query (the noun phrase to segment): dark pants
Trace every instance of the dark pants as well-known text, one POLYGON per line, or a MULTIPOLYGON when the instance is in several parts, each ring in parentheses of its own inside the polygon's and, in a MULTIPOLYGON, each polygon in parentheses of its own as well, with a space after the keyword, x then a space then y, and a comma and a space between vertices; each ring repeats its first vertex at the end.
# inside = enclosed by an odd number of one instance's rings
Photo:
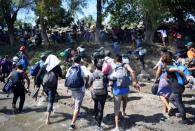
POLYGON ((17 88, 13 89, 13 99, 12 104, 14 108, 15 108, 17 101, 18 97, 20 97, 20 101, 18 110, 21 111, 23 110, 23 106, 25 101, 25 89, 22 87, 17 87, 19 88, 15 87, 17 88))
POLYGON ((94 106, 95 118, 98 123, 98 125, 100 128, 103 117, 103 113, 104 107, 106 101, 107 95, 101 95, 93 97, 94 102, 94 106))
POLYGON ((52 89, 48 88, 44 88, 44 90, 46 94, 48 97, 48 103, 47 108, 47 112, 51 112, 53 109, 53 105, 55 98, 56 92, 56 88, 52 89))
POLYGON ((182 116, 182 120, 186 120, 186 114, 185 107, 182 100, 182 94, 180 93, 172 93, 169 99, 170 99, 170 102, 177 108, 179 112, 182 116))
POLYGON ((142 68, 145 69, 145 68, 144 55, 139 55, 139 58, 142 65, 142 68))

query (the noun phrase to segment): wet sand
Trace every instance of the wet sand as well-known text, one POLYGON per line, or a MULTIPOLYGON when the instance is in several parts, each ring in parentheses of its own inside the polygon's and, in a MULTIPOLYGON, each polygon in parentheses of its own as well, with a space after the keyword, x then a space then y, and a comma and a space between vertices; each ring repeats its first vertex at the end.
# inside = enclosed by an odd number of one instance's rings
MULTIPOLYGON (((1 92, 2 84, 0 84, 0 131, 67 131, 71 120, 73 110, 72 106, 73 102, 70 90, 68 93, 64 85, 64 80, 59 80, 58 90, 60 97, 58 97, 54 105, 54 110, 51 117, 51 125, 44 125, 46 107, 47 103, 43 101, 44 97, 39 97, 36 103, 30 96, 26 95, 26 99, 24 107, 24 112, 20 114, 13 115, 11 110, 12 96, 7 97, 7 95, 1 92)), ((184 94, 184 102, 187 109, 187 117, 191 121, 191 125, 179 125, 177 121, 181 119, 174 116, 169 118, 166 114, 163 113, 163 109, 162 104, 158 97, 151 94, 150 91, 151 86, 151 82, 147 82, 143 88, 141 93, 139 93, 132 88, 128 98, 129 102, 128 101, 126 112, 127 116, 123 117, 120 122, 122 130, 127 131, 195 131, 195 125, 193 121, 193 112, 195 115, 195 99, 192 99, 192 95, 195 93, 188 89, 187 88, 184 94)), ((90 91, 87 89, 85 96, 82 106, 81 111, 79 118, 76 123, 76 131, 92 131, 96 130, 95 121, 93 115, 93 102, 90 95, 90 91)), ((105 107, 103 122, 102 127, 103 125, 104 130, 109 131, 114 128, 114 116, 113 101, 112 97, 108 97, 105 107)))

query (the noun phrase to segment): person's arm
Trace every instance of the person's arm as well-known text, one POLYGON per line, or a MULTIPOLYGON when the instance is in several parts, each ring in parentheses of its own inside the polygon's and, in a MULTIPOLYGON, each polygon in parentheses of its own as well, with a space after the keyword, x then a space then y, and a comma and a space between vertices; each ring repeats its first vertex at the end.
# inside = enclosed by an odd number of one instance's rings
POLYGON ((162 66, 158 66, 155 77, 155 83, 158 82, 160 76, 162 72, 162 66))
POLYGON ((176 72, 180 74, 183 78, 187 80, 186 75, 180 70, 176 68, 169 68, 168 71, 171 72, 176 72))
POLYGON ((190 71, 195 71, 195 66, 187 69, 190 71))
POLYGON ((11 78, 12 72, 11 72, 7 78, 9 80, 11 78))
POLYGON ((140 86, 137 80, 136 75, 134 71, 129 64, 125 64, 126 69, 129 71, 132 77, 133 81, 133 86, 140 91, 140 86))
POLYGON ((27 82, 27 91, 29 91, 30 84, 30 80, 27 74, 25 73, 23 73, 24 80, 25 78, 27 82))

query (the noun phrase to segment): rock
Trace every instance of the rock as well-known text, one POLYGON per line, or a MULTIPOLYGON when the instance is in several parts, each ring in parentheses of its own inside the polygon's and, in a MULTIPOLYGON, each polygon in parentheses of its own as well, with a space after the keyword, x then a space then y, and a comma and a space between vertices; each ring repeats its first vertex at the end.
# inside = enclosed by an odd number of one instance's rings
POLYGON ((137 78, 138 78, 139 81, 149 81, 151 79, 151 75, 149 74, 138 74, 137 78))

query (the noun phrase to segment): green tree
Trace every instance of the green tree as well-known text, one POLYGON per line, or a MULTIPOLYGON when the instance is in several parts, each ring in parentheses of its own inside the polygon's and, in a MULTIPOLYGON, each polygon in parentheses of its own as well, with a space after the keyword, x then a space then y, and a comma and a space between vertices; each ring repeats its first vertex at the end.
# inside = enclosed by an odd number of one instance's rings
POLYGON ((181 31, 181 32, 185 32, 186 28, 186 24, 185 20, 188 15, 191 14, 191 15, 195 14, 195 1, 193 0, 163 0, 162 5, 168 8, 169 11, 174 18, 176 18, 176 23, 178 23, 178 29, 182 30, 181 31))
POLYGON ((32 4, 32 1, 30 0, 0 0, 0 9, 3 17, 8 28, 8 32, 9 36, 10 44, 13 45, 15 41, 14 32, 14 23, 15 23, 18 12, 21 8, 26 8, 32 4))
POLYGON ((88 5, 87 0, 66 0, 67 3, 69 7, 69 12, 70 12, 72 16, 76 16, 76 13, 84 14, 83 10, 81 9, 86 8, 87 8, 88 5))
POLYGON ((97 10, 96 23, 95 39, 96 43, 99 43, 99 33, 102 26, 102 22, 104 15, 103 11, 104 5, 109 1, 107 0, 97 0, 97 5, 96 6, 97 10))
POLYGON ((141 17, 142 16, 138 14, 140 14, 137 8, 137 5, 132 2, 133 1, 127 0, 110 0, 108 3, 108 7, 107 5, 105 13, 109 13, 111 15, 109 23, 112 27, 121 27, 125 25, 129 26, 130 24, 131 26, 131 23, 140 21, 141 17))
POLYGON ((47 20, 49 20, 50 16, 52 16, 59 13, 59 9, 60 9, 62 2, 61 4, 61 0, 35 0, 35 7, 34 9, 36 14, 39 18, 39 22, 41 27, 41 35, 43 40, 43 44, 46 46, 48 46, 50 44, 48 36, 46 31, 47 29, 47 20))
POLYGON ((81 21, 84 21, 85 24, 88 25, 89 28, 92 27, 90 26, 95 24, 95 21, 92 15, 87 15, 89 16, 86 16, 82 18, 81 17, 81 21))

